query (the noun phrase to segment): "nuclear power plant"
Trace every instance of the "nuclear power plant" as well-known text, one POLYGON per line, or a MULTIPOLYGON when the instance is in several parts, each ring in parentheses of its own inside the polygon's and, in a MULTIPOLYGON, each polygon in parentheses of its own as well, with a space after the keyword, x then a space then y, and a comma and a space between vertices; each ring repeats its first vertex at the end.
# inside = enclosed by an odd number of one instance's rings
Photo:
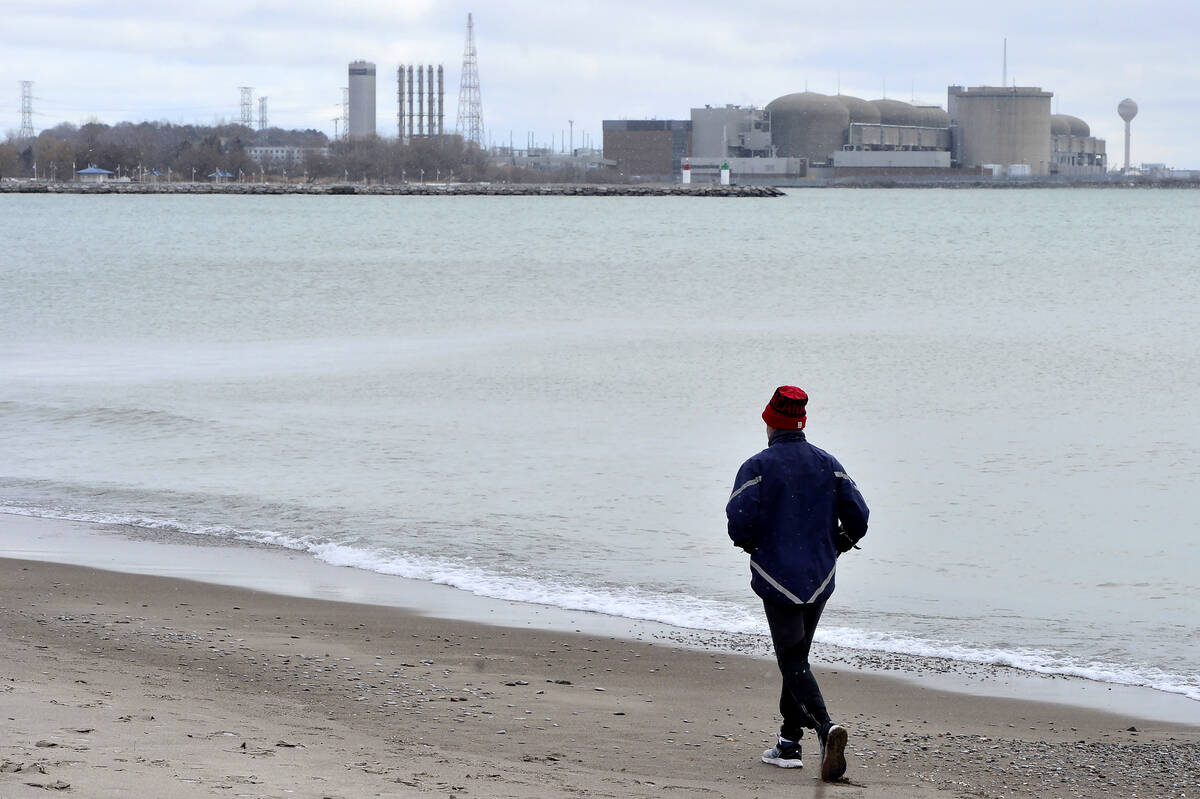
POLYGON ((844 95, 827 95, 807 91, 780 96, 761 108, 732 105, 691 109, 690 120, 604 120, 604 158, 616 160, 622 174, 650 179, 678 179, 685 165, 696 179, 713 178, 724 163, 743 182, 769 182, 778 185, 817 178, 892 177, 945 179, 974 176, 984 177, 1103 176, 1108 167, 1104 140, 1091 137, 1089 125, 1077 117, 1052 113, 1052 93, 1037 87, 948 86, 946 107, 912 104, 889 98, 870 100, 844 95))

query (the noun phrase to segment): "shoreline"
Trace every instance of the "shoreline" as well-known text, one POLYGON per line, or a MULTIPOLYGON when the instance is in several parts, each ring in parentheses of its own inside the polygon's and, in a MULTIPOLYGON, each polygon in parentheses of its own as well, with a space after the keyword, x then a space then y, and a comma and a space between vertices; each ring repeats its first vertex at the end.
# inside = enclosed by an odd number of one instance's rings
MULTIPOLYGON (((186 580, 35 561, 3 559, 8 578, 0 588, 0 628, 7 642, 1 686, 8 722, 0 739, 0 794, 20 798, 67 787, 91 798, 123 795, 319 797, 450 795, 462 797, 625 796, 758 796, 788 790, 819 797, 829 789, 817 780, 812 740, 806 738, 807 768, 784 771, 757 761, 775 730, 778 677, 773 661, 570 631, 550 631, 430 617, 393 607, 287 596, 186 580)), ((1023 795, 1090 797, 1125 795, 1184 796, 1200 779, 1200 726, 1166 723, 1060 705, 953 693, 853 669, 823 667, 816 670, 835 717, 850 729, 848 782, 835 786, 840 795, 859 797, 1007 796, 1017 785, 1023 795)))
POLYGON ((1190 179, 1116 177, 1099 179, 1040 178, 1006 179, 966 176, 959 178, 888 177, 844 177, 832 178, 792 179, 773 182, 748 177, 749 182, 726 185, 702 183, 443 183, 362 184, 340 183, 205 183, 195 182, 143 183, 108 181, 103 183, 0 181, 0 194, 109 195, 157 195, 302 196, 477 196, 690 197, 758 198, 787 196, 788 191, 812 189, 940 189, 944 190, 1095 189, 1164 189, 1183 190, 1200 188, 1200 180, 1190 179))
POLYGON ((538 184, 461 183, 352 184, 204 183, 58 183, 0 182, 0 194, 117 195, 191 196, 196 195, 253 196, 462 196, 681 197, 764 198, 787 196, 788 191, 814 189, 940 189, 944 190, 1093 189, 1168 189, 1183 190, 1200 188, 1200 181, 1176 179, 1115 179, 1078 181, 1045 179, 1014 180, 970 178, 952 179, 903 179, 891 177, 868 178, 847 177, 833 179, 795 180, 774 184, 759 182, 726 185, 712 184, 649 183, 637 184, 550 183, 538 184))
MULTIPOLYGON (((122 573, 158 575, 285 596, 386 607, 449 621, 482 621, 507 627, 556 632, 573 632, 684 648, 708 653, 744 655, 774 662, 767 636, 694 629, 606 614, 482 596, 449 586, 326 563, 308 553, 263 544, 129 526, 0 512, 0 557, 79 566, 122 573)), ((946 691, 993 699, 1024 698, 1090 710, 1143 717, 1171 723, 1200 723, 1200 703, 1183 695, 1140 686, 1116 684, 1063 675, 1044 675, 1008 666, 951 660, 947 658, 853 649, 818 640, 813 653, 814 663, 826 668, 846 668, 946 691)))
POLYGON ((1 182, 0 194, 139 195, 330 196, 543 196, 632 197, 674 196, 679 197, 765 198, 784 196, 784 192, 772 186, 699 184, 575 184, 569 183, 529 184, 473 183, 334 184, 298 183, 122 183, 114 182, 92 183, 15 183, 1 182))

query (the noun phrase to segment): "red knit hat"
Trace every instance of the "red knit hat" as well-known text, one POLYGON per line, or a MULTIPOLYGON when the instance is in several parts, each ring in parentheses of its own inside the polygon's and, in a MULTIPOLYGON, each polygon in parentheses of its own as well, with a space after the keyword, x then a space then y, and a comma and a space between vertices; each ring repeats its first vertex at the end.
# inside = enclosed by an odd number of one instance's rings
POLYGON ((762 414, 762 418, 770 427, 781 430, 796 429, 804 429, 806 422, 806 404, 809 396, 800 388, 793 386, 779 386, 762 414))

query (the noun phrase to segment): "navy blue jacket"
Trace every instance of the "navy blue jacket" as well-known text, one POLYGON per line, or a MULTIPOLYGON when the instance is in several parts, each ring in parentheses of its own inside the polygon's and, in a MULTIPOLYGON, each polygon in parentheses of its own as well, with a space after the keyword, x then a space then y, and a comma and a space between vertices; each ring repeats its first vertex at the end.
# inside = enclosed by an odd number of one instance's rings
POLYGON ((866 534, 869 510, 856 485, 834 457, 809 443, 801 431, 778 431, 770 436, 768 447, 745 462, 739 470, 727 507, 728 533, 734 544, 751 552, 752 588, 763 600, 775 604, 809 604, 826 600, 832 594, 838 549, 835 545, 839 520, 849 542, 856 542, 866 534))

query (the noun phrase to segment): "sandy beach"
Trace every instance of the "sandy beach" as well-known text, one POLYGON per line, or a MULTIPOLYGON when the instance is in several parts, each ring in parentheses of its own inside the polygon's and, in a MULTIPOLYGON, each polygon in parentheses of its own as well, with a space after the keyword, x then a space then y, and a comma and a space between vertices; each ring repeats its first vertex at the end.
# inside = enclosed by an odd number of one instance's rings
POLYGON ((0 629, 6 642, 0 684, 6 726, 0 742, 0 797, 29 797, 61 792, 90 797, 395 797, 697 796, 994 797, 1195 797, 1200 780, 1200 727, 1149 721, 1060 705, 952 693, 848 668, 817 670, 836 717, 851 729, 848 782, 820 784, 809 738, 804 770, 782 770, 758 762, 759 752, 772 741, 778 675, 771 660, 579 634, 531 630, 436 619, 389 607, 297 598, 189 581, 25 560, 2 560, 7 577, 0 592, 0 629))

